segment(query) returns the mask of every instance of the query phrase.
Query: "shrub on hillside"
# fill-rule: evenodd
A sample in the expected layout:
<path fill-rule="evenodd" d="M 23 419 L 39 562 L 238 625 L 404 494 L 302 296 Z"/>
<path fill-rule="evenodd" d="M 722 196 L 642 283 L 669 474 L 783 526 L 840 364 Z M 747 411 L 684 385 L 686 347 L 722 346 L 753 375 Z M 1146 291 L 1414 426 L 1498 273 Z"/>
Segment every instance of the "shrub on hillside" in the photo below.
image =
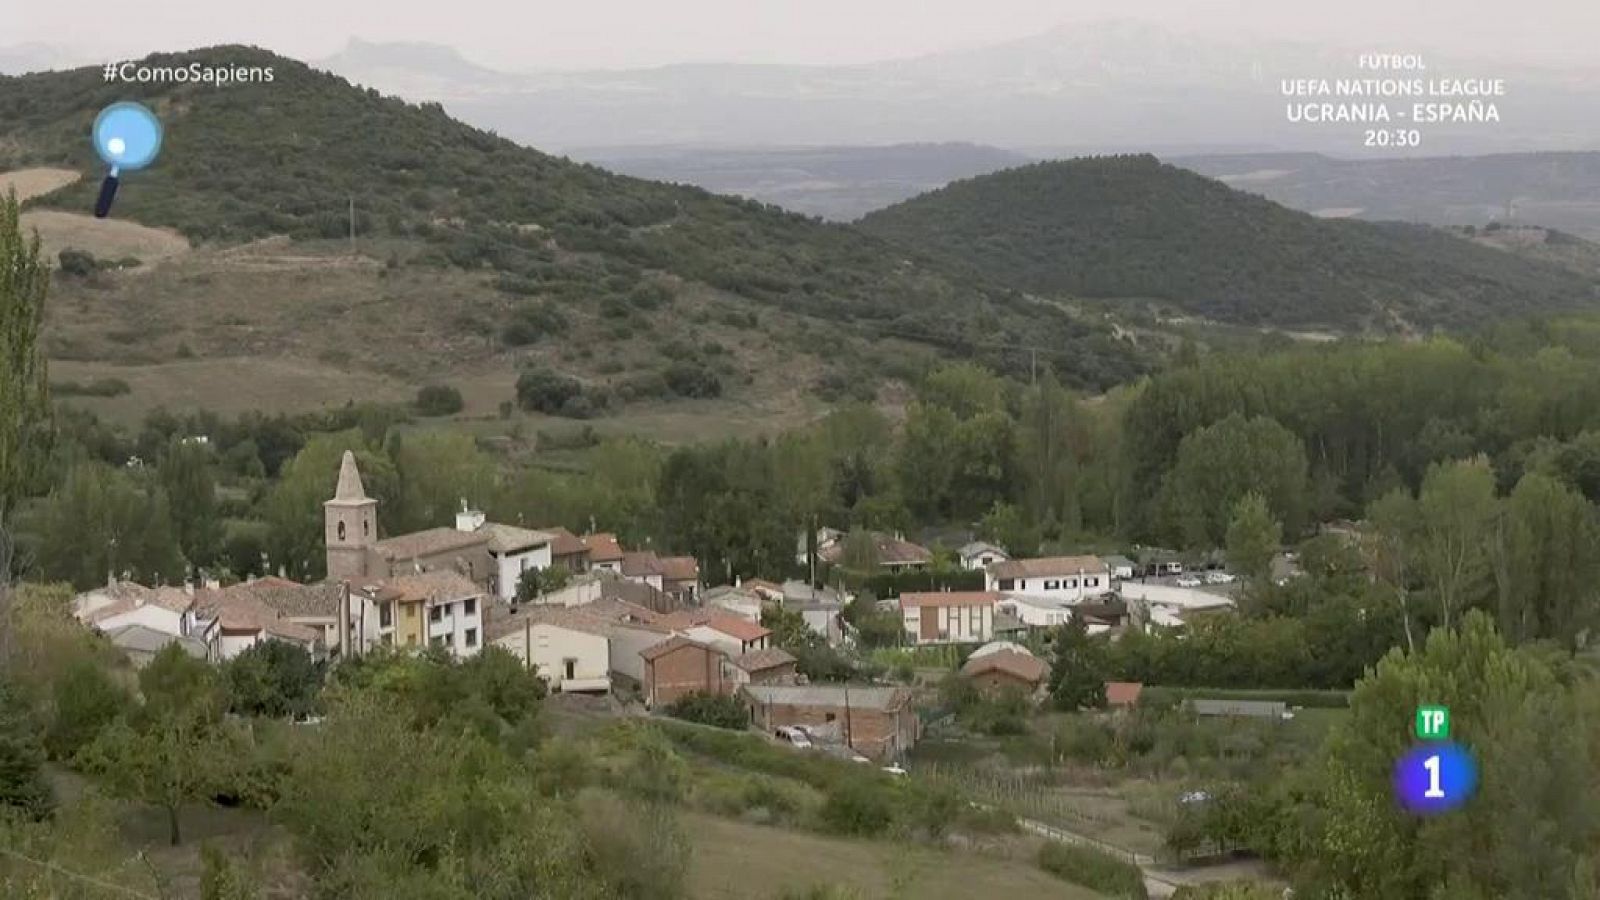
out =
<path fill-rule="evenodd" d="M 698 691 L 683 696 L 665 708 L 667 714 L 680 719 L 705 725 L 728 729 L 741 730 L 747 727 L 749 720 L 748 710 L 737 698 L 729 695 Z"/>
<path fill-rule="evenodd" d="M 418 390 L 414 405 L 419 414 L 425 416 L 440 416 L 451 415 L 461 411 L 464 405 L 461 393 L 456 388 L 446 385 L 435 384 L 424 386 Z"/>
<path fill-rule="evenodd" d="M 546 337 L 566 332 L 570 326 L 567 316 L 550 303 L 524 303 L 515 309 L 501 332 L 502 341 L 508 346 L 517 347 L 533 344 Z"/>
<path fill-rule="evenodd" d="M 58 397 L 77 396 L 104 397 L 113 397 L 131 393 L 131 387 L 125 380 L 113 377 L 97 378 L 85 383 L 73 381 L 55 382 L 50 385 L 51 392 Z"/>
<path fill-rule="evenodd" d="M 1057 877 L 1108 895 L 1129 900 L 1145 900 L 1148 896 L 1141 871 L 1138 866 L 1121 858 L 1091 847 L 1072 845 L 1051 841 L 1041 846 L 1038 858 L 1039 866 Z"/>
<path fill-rule="evenodd" d="M 61 273 L 68 276 L 79 277 L 85 277 L 94 274 L 98 268 L 98 262 L 91 252 L 70 248 L 59 251 L 58 260 Z"/>
<path fill-rule="evenodd" d="M 820 816 L 823 829 L 833 834 L 853 836 L 877 836 L 887 831 L 895 816 L 895 807 L 889 794 L 878 785 L 864 778 L 848 777 L 839 780 L 829 788 Z"/>
<path fill-rule="evenodd" d="M 587 418 L 600 414 L 608 404 L 605 392 L 587 388 L 580 381 L 545 368 L 539 367 L 525 370 L 519 377 L 516 385 L 517 401 L 523 409 L 572 418 Z"/>
<path fill-rule="evenodd" d="M 711 398 L 720 396 L 723 389 L 721 381 L 717 375 L 707 367 L 693 362 L 682 361 L 670 365 L 663 376 L 669 389 L 678 396 L 692 398 Z"/>

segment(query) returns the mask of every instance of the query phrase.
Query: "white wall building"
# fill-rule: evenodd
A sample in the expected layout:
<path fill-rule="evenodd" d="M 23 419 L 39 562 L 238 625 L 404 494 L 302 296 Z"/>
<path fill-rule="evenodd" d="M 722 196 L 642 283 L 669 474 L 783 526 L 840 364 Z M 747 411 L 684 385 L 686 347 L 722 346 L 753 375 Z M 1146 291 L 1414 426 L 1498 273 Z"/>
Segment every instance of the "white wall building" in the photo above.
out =
<path fill-rule="evenodd" d="M 986 589 L 1011 594 L 1023 594 L 1061 599 L 1074 603 L 1098 597 L 1112 589 L 1109 569 L 1100 559 L 1090 556 L 1068 556 L 1004 561 L 990 566 L 986 571 Z"/>
<path fill-rule="evenodd" d="M 1013 616 L 1030 627 L 1051 628 L 1064 624 L 1071 619 L 1071 607 L 1076 604 L 1065 598 L 1024 594 L 1004 594 L 998 606 L 1000 610 Z"/>
<path fill-rule="evenodd" d="M 958 550 L 958 557 L 963 568 L 970 571 L 985 570 L 991 565 L 1012 559 L 1005 550 L 993 544 L 978 541 L 967 544 Z"/>

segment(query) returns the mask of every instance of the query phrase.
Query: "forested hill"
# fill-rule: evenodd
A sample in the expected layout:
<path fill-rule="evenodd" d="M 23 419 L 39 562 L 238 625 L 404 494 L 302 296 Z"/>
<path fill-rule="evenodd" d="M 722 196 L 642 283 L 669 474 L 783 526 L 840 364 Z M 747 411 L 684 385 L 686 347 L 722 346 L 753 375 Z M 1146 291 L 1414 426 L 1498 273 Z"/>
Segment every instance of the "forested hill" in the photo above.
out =
<path fill-rule="evenodd" d="M 1593 280 L 1548 264 L 1526 260 L 1423 226 L 1314 218 L 1144 155 L 1040 163 L 963 181 L 866 216 L 862 230 L 965 267 L 991 282 L 1041 294 L 1067 294 L 1097 298 L 1152 298 L 1193 314 L 1227 322 L 1356 330 L 1469 324 L 1487 319 L 1595 304 L 1599 295 Z"/>
<path fill-rule="evenodd" d="M 196 243 L 235 243 L 279 234 L 301 239 L 339 237 L 347 231 L 347 201 L 354 197 L 361 235 L 425 241 L 435 264 L 501 273 L 501 284 L 518 295 L 561 302 L 624 298 L 643 280 L 676 277 L 686 284 L 711 286 L 736 302 L 772 307 L 834 323 L 847 335 L 917 337 L 946 351 L 981 353 L 969 343 L 980 337 L 987 347 L 1023 342 L 1059 348 L 1067 377 L 1085 386 L 1104 386 L 1139 374 L 1144 364 L 1106 327 L 1077 321 L 1055 308 L 913 263 L 903 252 L 848 227 L 824 224 L 759 204 L 613 174 L 529 149 L 453 120 L 437 105 L 416 106 L 366 90 L 300 63 L 249 47 L 220 47 L 144 60 L 152 66 L 224 65 L 273 67 L 272 83 L 217 86 L 104 84 L 97 68 L 0 79 L 0 171 L 29 166 L 65 166 L 84 172 L 84 180 L 39 202 L 75 211 L 89 209 L 103 169 L 87 141 L 94 115 L 110 102 L 132 98 L 150 105 L 163 118 L 167 141 L 157 164 L 128 178 L 114 215 L 148 225 L 175 227 Z M 988 359 L 1002 365 L 1024 365 L 1018 360 Z"/>

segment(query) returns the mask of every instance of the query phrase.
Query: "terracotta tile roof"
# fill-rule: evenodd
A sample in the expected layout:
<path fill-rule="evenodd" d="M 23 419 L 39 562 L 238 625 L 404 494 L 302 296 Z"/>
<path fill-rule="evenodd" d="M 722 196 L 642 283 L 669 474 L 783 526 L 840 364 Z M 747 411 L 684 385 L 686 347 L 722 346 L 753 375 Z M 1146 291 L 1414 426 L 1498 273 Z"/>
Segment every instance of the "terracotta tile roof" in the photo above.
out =
<path fill-rule="evenodd" d="M 196 606 L 198 597 L 187 589 L 172 587 L 149 588 L 131 581 L 119 581 L 114 584 L 79 595 L 75 603 L 84 603 L 86 598 L 96 595 L 108 598 L 109 602 L 91 610 L 79 613 L 79 618 L 95 626 L 108 619 L 134 610 L 147 605 L 152 605 L 180 614 Z"/>
<path fill-rule="evenodd" d="M 785 650 L 776 647 L 757 650 L 744 654 L 733 661 L 733 664 L 742 670 L 753 673 L 779 667 L 796 662 L 795 658 Z"/>
<path fill-rule="evenodd" d="M 1109 706 L 1133 706 L 1137 704 L 1142 690 L 1143 684 L 1139 682 L 1105 682 L 1106 699 Z"/>
<path fill-rule="evenodd" d="M 668 580 L 679 582 L 691 582 L 698 581 L 699 575 L 698 562 L 694 557 L 690 556 L 659 557 L 659 562 L 663 577 Z"/>
<path fill-rule="evenodd" d="M 876 557 L 880 566 L 917 564 L 932 562 L 932 553 L 925 548 L 896 536 L 874 531 L 869 533 L 873 543 Z M 844 554 L 849 541 L 848 537 L 818 550 L 818 556 L 827 562 L 836 563 Z"/>
<path fill-rule="evenodd" d="M 633 577 L 643 577 L 660 576 L 664 574 L 661 559 L 652 551 L 630 551 L 623 553 L 621 568 L 623 575 Z"/>
<path fill-rule="evenodd" d="M 203 641 L 192 637 L 183 637 L 156 630 L 137 623 L 131 623 L 111 630 L 106 636 L 112 644 L 125 651 L 133 651 L 154 654 L 165 648 L 168 644 L 176 642 L 191 657 L 203 660 L 209 657 L 209 649 Z"/>
<path fill-rule="evenodd" d="M 1092 556 L 1063 556 L 1057 557 L 1012 560 L 994 563 L 988 569 L 996 578 L 1020 578 L 1076 575 L 1080 573 L 1103 574 L 1108 571 L 1106 564 L 1099 558 Z"/>
<path fill-rule="evenodd" d="M 769 629 L 717 607 L 705 607 L 682 610 L 658 617 L 657 625 L 680 631 L 696 627 L 709 627 L 742 641 L 755 641 L 771 634 Z"/>
<path fill-rule="evenodd" d="M 482 531 L 464 532 L 451 527 L 439 527 L 383 539 L 372 545 L 373 550 L 382 558 L 392 561 L 426 557 L 457 550 L 464 550 L 475 546 L 486 545 L 490 539 L 490 535 Z"/>
<path fill-rule="evenodd" d="M 621 561 L 624 557 L 623 551 L 615 535 L 611 533 L 597 533 L 584 536 L 581 540 L 583 544 L 591 552 L 591 560 L 596 563 Z"/>
<path fill-rule="evenodd" d="M 223 590 L 224 594 L 246 597 L 271 608 L 286 617 L 299 617 L 336 618 L 342 598 L 342 588 L 340 584 L 329 582 L 307 585 L 278 577 L 270 576 L 252 581 L 240 583 Z"/>
<path fill-rule="evenodd" d="M 943 591 L 941 592 L 920 592 L 902 593 L 899 599 L 901 609 L 927 607 L 948 607 L 993 606 L 1003 597 L 999 592 L 981 591 Z"/>
<path fill-rule="evenodd" d="M 384 579 L 378 579 L 361 585 L 360 589 L 369 596 L 382 600 L 408 602 L 450 600 L 483 595 L 484 591 L 463 575 L 449 570 L 438 570 L 426 572 L 407 574 Z"/>
<path fill-rule="evenodd" d="M 493 522 L 487 522 L 477 529 L 476 533 L 488 536 L 487 546 L 491 552 L 501 555 L 520 552 L 552 543 L 553 536 L 547 533 Z"/>
<path fill-rule="evenodd" d="M 552 555 L 558 557 L 579 555 L 587 552 L 587 548 L 581 539 L 565 528 L 558 526 L 554 527 L 536 529 L 551 536 Z"/>
<path fill-rule="evenodd" d="M 719 654 L 722 652 L 713 647 L 680 635 L 678 635 L 640 651 L 640 656 L 647 661 L 652 661 L 677 650 L 688 647 L 696 648 L 711 654 Z"/>
<path fill-rule="evenodd" d="M 195 606 L 196 598 L 194 593 L 183 588 L 162 586 L 154 588 L 146 602 L 156 605 L 173 612 L 180 613 L 187 611 Z"/>
<path fill-rule="evenodd" d="M 216 620 L 220 628 L 227 632 L 243 633 L 262 632 L 273 636 L 308 644 L 317 642 L 322 636 L 322 631 L 288 621 L 281 617 L 276 610 L 243 594 L 230 594 L 226 591 L 217 591 L 206 599 L 205 616 Z"/>
<path fill-rule="evenodd" d="M 555 605 L 544 606 L 540 605 L 527 606 L 508 616 L 489 620 L 485 632 L 490 641 L 523 630 L 525 625 L 544 623 L 612 638 L 618 628 L 628 628 L 656 633 L 666 637 L 672 634 L 671 630 L 655 623 L 656 614 L 647 609 L 616 600 L 600 600 L 592 603 L 570 607 Z"/>
<path fill-rule="evenodd" d="M 1007 673 L 1031 684 L 1037 684 L 1043 680 L 1049 671 L 1048 665 L 1036 657 L 1028 654 L 1006 649 L 971 658 L 962 668 L 962 672 L 969 677 L 992 671 Z"/>

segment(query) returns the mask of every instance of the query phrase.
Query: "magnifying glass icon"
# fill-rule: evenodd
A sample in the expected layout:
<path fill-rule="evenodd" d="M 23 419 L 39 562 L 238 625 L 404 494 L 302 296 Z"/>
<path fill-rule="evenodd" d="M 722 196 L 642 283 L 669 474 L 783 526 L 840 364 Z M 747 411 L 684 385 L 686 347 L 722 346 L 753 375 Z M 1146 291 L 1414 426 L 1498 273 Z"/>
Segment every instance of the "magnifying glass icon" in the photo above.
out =
<path fill-rule="evenodd" d="M 94 212 L 98 219 L 108 215 L 123 172 L 139 170 L 151 164 L 158 154 L 162 144 L 163 130 L 155 114 L 143 105 L 133 102 L 119 102 L 105 108 L 96 118 L 92 132 L 93 143 L 99 156 L 110 168 L 101 188 Z"/>

